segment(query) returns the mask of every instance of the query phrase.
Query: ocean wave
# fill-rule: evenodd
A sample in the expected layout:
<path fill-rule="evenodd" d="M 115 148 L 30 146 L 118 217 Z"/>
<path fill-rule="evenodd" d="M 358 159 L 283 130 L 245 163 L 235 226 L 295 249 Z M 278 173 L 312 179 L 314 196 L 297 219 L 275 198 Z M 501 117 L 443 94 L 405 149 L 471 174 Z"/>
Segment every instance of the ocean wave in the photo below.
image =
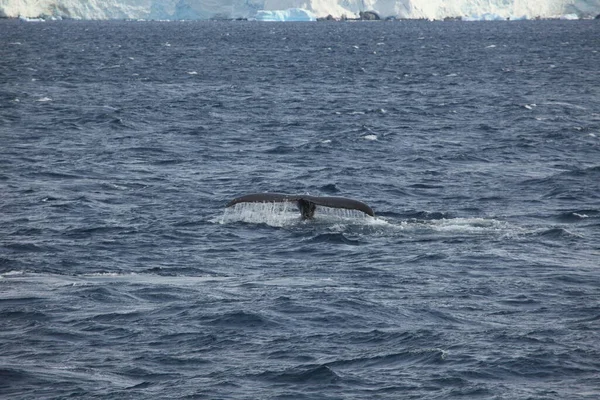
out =
<path fill-rule="evenodd" d="M 323 365 L 310 368 L 298 368 L 290 369 L 285 371 L 277 372 L 270 371 L 259 374 L 256 378 L 266 380 L 277 383 L 284 383 L 317 384 L 321 385 L 334 383 L 340 381 L 341 377 L 333 371 L 330 367 Z"/>

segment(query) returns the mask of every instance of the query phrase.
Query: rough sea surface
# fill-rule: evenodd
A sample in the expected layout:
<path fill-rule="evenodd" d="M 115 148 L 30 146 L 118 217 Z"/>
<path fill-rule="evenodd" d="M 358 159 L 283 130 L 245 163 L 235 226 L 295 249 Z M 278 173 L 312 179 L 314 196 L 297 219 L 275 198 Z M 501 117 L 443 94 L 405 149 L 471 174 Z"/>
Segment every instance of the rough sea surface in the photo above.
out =
<path fill-rule="evenodd" d="M 600 395 L 600 21 L 311 23 L 201 22 L 26 22 L 2 19 L 0 29 L 0 397 L 14 399 L 92 398 L 97 399 L 179 398 L 202 399 L 443 399 L 455 397 L 486 399 L 599 399 Z M 301 221 L 293 205 L 243 204 L 228 209 L 224 206 L 235 196 L 262 191 L 348 197 L 366 202 L 375 210 L 376 219 L 357 212 L 319 208 L 313 221 Z"/>

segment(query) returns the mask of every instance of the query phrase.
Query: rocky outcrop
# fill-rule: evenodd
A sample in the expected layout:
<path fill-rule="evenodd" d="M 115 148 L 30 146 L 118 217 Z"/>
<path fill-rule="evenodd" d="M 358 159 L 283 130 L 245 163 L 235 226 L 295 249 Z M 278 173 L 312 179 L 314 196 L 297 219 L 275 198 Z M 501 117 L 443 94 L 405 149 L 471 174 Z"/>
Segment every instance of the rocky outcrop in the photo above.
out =
<path fill-rule="evenodd" d="M 379 15 L 376 12 L 372 11 L 362 11 L 360 12 L 359 13 L 359 19 L 362 20 L 368 20 L 370 21 L 379 20 L 381 19 Z"/>

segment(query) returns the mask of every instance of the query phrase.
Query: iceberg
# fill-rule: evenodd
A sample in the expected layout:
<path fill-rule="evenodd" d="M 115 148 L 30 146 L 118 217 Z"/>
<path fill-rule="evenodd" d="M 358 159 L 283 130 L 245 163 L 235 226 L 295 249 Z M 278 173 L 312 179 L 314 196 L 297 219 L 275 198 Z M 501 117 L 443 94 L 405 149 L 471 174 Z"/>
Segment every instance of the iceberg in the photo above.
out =
<path fill-rule="evenodd" d="M 576 14 L 565 14 L 560 17 L 560 19 L 565 20 L 575 20 L 579 19 L 578 15 Z"/>
<path fill-rule="evenodd" d="M 505 18 L 497 14 L 485 13 L 486 14 L 479 15 L 475 15 L 464 17 L 463 20 L 468 21 L 499 21 L 504 20 L 511 17 L 509 17 Z"/>
<path fill-rule="evenodd" d="M 526 20 L 529 18 L 525 15 L 517 16 L 504 16 L 496 14 L 490 13 L 486 13 L 481 15 L 474 15 L 463 17 L 462 20 L 467 21 L 502 21 L 506 20 L 517 21 Z"/>
<path fill-rule="evenodd" d="M 259 10 L 254 18 L 259 21 L 316 21 L 316 17 L 309 11 L 304 9 L 298 8 L 293 8 L 285 10 Z"/>
<path fill-rule="evenodd" d="M 27 22 L 45 22 L 45 19 L 41 18 L 30 18 L 22 16 L 21 16 L 18 18 L 22 21 Z"/>
<path fill-rule="evenodd" d="M 492 20 L 548 18 L 590 18 L 600 14 L 600 0 L 538 0 L 534 1 L 512 0 L 84 0 L 0 0 L 0 17 L 38 19 L 73 19 L 96 20 L 112 19 L 161 20 L 249 18 L 264 21 L 304 21 L 331 16 L 335 18 L 357 18 L 361 12 L 372 11 L 382 17 L 394 17 L 398 18 L 440 20 L 447 18 L 457 18 L 471 20 Z"/>

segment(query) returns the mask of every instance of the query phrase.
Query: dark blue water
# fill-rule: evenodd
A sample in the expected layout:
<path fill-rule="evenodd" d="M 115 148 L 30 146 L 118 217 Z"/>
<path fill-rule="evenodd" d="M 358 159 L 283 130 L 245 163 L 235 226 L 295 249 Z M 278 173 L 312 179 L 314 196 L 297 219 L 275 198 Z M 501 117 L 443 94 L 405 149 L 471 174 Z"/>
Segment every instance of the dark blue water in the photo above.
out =
<path fill-rule="evenodd" d="M 192 22 L 82 22 L 28 23 L 0 20 L 0 397 L 15 399 L 73 398 L 340 399 L 444 399 L 454 397 L 508 399 L 598 399 L 600 395 L 600 24 L 595 21 L 539 21 L 504 23 L 336 23 L 284 24 Z M 301 221 L 297 210 L 271 205 L 224 206 L 233 197 L 261 191 L 353 197 L 374 207 L 376 219 L 355 212 L 319 209 L 314 221 Z"/>

